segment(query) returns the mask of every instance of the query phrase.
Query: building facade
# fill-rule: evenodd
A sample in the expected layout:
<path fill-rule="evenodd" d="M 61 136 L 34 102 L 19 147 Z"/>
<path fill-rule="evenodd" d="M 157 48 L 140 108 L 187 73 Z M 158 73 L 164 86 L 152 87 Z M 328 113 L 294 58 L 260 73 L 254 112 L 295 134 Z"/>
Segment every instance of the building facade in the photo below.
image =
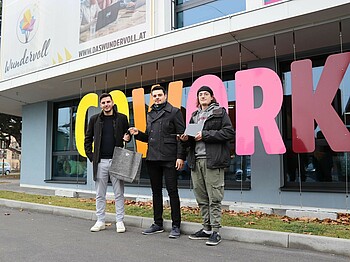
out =
<path fill-rule="evenodd" d="M 193 109 L 193 92 L 200 83 L 207 83 L 217 92 L 225 91 L 222 100 L 237 131 L 236 141 L 232 145 L 232 160 L 225 177 L 225 201 L 283 205 L 298 205 L 323 208 L 348 209 L 349 184 L 348 147 L 350 140 L 348 132 L 349 119 L 350 75 L 348 70 L 350 43 L 350 1 L 340 0 L 329 1 L 277 0 L 177 0 L 157 1 L 153 0 L 113 1 L 108 5 L 102 1 L 41 1 L 5 0 L 3 6 L 1 57 L 0 112 L 22 116 L 22 141 L 21 186 L 94 192 L 91 164 L 87 162 L 81 147 L 85 124 L 91 115 L 99 112 L 97 96 L 103 92 L 112 92 L 118 109 L 128 115 L 131 124 L 143 129 L 146 112 L 150 104 L 149 92 L 152 85 L 159 83 L 168 88 L 170 102 L 181 108 L 185 118 Z M 140 184 L 126 186 L 126 193 L 137 195 L 150 194 L 147 170 L 143 169 Z M 179 171 L 180 198 L 194 198 L 191 190 L 189 169 Z M 138 142 L 137 150 L 144 152 L 146 146 Z M 251 95 L 243 93 L 252 89 Z"/>

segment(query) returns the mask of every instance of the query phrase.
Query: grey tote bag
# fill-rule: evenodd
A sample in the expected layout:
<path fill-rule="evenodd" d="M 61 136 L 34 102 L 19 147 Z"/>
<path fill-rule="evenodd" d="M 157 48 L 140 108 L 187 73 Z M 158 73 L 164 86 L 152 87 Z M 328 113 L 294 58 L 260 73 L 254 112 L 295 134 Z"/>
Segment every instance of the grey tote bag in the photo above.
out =
<path fill-rule="evenodd" d="M 140 177 L 142 158 L 142 154 L 137 152 L 126 149 L 125 148 L 115 147 L 114 150 L 112 162 L 109 171 L 110 174 L 118 179 L 131 183 L 139 181 Z M 135 145 L 135 140 L 134 143 L 134 148 L 136 148 Z"/>

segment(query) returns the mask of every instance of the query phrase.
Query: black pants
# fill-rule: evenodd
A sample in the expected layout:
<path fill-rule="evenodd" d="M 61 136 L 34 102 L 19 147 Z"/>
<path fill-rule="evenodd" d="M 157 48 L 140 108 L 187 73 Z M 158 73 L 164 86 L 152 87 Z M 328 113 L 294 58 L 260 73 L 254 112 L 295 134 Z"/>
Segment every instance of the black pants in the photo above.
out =
<path fill-rule="evenodd" d="M 172 225 L 180 227 L 181 220 L 180 203 L 177 185 L 178 185 L 177 176 L 177 172 L 175 168 L 175 161 L 147 161 L 148 172 L 150 177 L 151 187 L 152 189 L 153 201 L 154 223 L 160 226 L 163 226 L 163 197 L 162 193 L 163 183 L 163 176 L 164 176 L 166 188 L 169 196 L 170 202 L 171 211 Z"/>

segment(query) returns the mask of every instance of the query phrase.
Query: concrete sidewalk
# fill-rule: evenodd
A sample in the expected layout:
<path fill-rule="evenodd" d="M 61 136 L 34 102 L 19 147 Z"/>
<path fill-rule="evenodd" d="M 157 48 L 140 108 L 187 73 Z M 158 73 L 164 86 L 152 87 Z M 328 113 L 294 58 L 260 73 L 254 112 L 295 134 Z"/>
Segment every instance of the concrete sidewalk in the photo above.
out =
<path fill-rule="evenodd" d="M 289 233 L 250 229 L 230 227 L 223 227 L 220 232 L 224 240 L 236 241 L 260 244 L 288 248 L 309 250 L 330 253 L 350 257 L 350 240 L 326 237 Z M 0 199 L 0 205 L 13 208 L 30 210 L 58 215 L 69 216 L 96 221 L 95 212 L 91 211 L 69 208 L 58 207 L 54 206 L 31 203 L 2 199 Z M 55 190 L 27 188 L 19 186 L 19 180 L 3 179 L 0 180 L 0 190 L 19 192 L 43 195 L 55 195 Z M 153 223 L 153 219 L 149 218 L 130 216 L 126 216 L 124 221 L 126 226 L 130 226 L 142 228 L 147 228 Z M 190 234 L 198 230 L 202 227 L 199 223 L 182 222 L 181 228 L 182 234 Z M 105 215 L 108 222 L 115 222 L 115 214 L 109 214 Z M 165 221 L 164 226 L 165 230 L 170 231 L 171 227 L 171 221 Z M 93 193 L 84 195 L 79 193 L 79 197 L 94 197 Z M 250 209 L 255 208 L 252 205 Z"/>

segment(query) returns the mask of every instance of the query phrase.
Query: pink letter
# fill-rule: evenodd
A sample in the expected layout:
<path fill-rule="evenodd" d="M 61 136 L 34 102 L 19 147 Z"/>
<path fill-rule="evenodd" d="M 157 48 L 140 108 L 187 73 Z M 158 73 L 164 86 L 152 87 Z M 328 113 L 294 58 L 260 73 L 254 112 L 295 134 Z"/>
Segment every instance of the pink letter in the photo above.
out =
<path fill-rule="evenodd" d="M 186 109 L 186 123 L 189 123 L 192 113 L 197 110 L 197 92 L 199 88 L 203 86 L 207 86 L 211 88 L 213 90 L 214 96 L 221 107 L 224 107 L 228 113 L 228 104 L 227 93 L 224 85 L 221 79 L 218 77 L 214 75 L 204 75 L 195 80 L 192 85 L 189 92 L 187 100 Z"/>
<path fill-rule="evenodd" d="M 283 91 L 281 82 L 277 74 L 269 68 L 257 68 L 248 70 L 240 71 L 235 74 L 236 84 L 236 153 L 239 155 L 252 155 L 254 152 L 254 127 L 257 126 L 259 130 L 265 150 L 269 154 L 282 154 L 286 152 L 286 149 L 281 136 L 277 125 L 275 119 L 281 108 L 283 99 Z M 254 86 L 258 86 L 262 89 L 263 99 L 261 106 L 258 108 L 254 109 L 254 94 L 253 92 Z"/>
<path fill-rule="evenodd" d="M 328 56 L 324 68 L 315 92 L 313 92 L 312 64 L 310 60 L 295 61 L 291 64 L 292 78 L 292 101 L 293 151 L 298 153 L 313 152 L 315 149 L 314 119 L 317 122 L 332 150 L 340 152 L 350 150 L 350 134 L 345 126 L 332 106 L 332 102 L 346 71 L 350 61 L 350 52 Z"/>

